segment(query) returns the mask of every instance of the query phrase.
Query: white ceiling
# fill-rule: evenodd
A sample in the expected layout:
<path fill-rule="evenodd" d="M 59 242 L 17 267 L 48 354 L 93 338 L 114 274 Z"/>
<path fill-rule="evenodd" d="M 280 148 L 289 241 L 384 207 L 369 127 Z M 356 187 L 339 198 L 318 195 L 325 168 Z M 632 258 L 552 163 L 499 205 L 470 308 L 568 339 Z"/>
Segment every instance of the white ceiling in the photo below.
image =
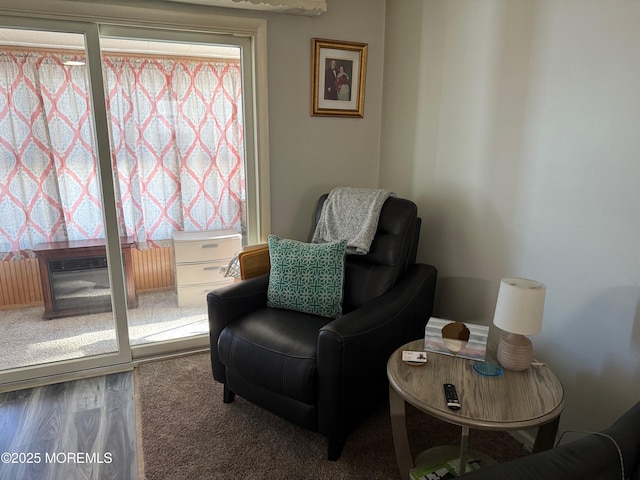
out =
<path fill-rule="evenodd" d="M 177 56 L 202 57 L 209 57 L 229 59 L 240 59 L 240 49 L 236 47 L 182 43 L 106 38 L 101 38 L 101 50 L 111 52 L 121 52 L 143 54 L 153 54 Z M 81 34 L 0 28 L 0 45 L 5 46 L 40 48 L 67 49 L 84 49 L 84 40 Z"/>

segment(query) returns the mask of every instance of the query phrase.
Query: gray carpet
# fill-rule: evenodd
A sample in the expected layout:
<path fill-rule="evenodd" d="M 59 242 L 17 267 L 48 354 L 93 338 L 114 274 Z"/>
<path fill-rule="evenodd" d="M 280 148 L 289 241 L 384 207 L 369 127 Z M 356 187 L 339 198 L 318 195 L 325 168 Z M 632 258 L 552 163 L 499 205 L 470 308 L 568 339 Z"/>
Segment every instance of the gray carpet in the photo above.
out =
<path fill-rule="evenodd" d="M 250 479 L 392 479 L 399 478 L 393 445 L 388 407 L 382 407 L 350 436 L 340 459 L 336 462 L 326 461 L 326 439 L 321 435 L 301 429 L 238 397 L 231 405 L 222 403 L 222 386 L 213 380 L 208 354 L 199 354 L 171 360 L 144 364 L 136 368 L 137 399 L 142 446 L 138 445 L 138 452 L 144 464 L 144 477 L 148 480 Z M 408 422 L 410 441 L 414 454 L 434 446 L 460 443 L 460 428 L 435 419 L 408 406 Z M 489 454 L 497 461 L 503 461 L 527 454 L 522 445 L 506 433 L 471 430 L 470 448 Z"/>

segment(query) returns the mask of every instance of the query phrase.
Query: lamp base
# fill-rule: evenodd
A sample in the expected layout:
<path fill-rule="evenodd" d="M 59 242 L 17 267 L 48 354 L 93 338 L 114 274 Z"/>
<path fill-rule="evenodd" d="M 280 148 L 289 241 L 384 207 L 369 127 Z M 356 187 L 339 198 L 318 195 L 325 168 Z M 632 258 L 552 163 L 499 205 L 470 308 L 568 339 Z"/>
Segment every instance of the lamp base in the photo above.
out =
<path fill-rule="evenodd" d="M 499 342 L 497 353 L 497 357 L 498 361 L 505 369 L 513 371 L 522 371 L 528 368 L 533 360 L 533 352 L 532 343 L 526 336 L 509 333 L 502 336 Z"/>

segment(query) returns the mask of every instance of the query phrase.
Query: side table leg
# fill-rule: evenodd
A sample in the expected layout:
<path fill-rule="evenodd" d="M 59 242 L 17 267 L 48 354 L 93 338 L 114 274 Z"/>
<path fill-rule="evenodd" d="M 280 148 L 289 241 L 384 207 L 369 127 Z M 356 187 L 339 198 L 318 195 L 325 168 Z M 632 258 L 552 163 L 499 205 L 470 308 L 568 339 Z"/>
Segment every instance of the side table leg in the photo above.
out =
<path fill-rule="evenodd" d="M 389 397 L 391 424 L 396 458 L 401 479 L 408 479 L 409 471 L 414 465 L 408 439 L 408 435 L 406 426 L 405 405 L 404 399 L 389 385 Z"/>
<path fill-rule="evenodd" d="M 469 427 L 463 426 L 462 429 L 461 441 L 460 454 L 460 462 L 459 475 L 465 474 L 466 469 L 467 460 L 468 454 L 468 445 L 469 431 Z"/>
<path fill-rule="evenodd" d="M 553 448 L 555 441 L 558 427 L 560 419 L 560 415 L 558 417 L 551 421 L 539 427 L 536 437 L 533 449 L 533 453 Z"/>

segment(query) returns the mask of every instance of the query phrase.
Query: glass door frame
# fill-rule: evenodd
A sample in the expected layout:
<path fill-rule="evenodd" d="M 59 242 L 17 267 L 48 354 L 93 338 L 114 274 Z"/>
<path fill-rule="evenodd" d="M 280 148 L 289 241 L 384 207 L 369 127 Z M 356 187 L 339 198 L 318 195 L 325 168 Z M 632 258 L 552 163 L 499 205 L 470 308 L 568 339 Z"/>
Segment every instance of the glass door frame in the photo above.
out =
<path fill-rule="evenodd" d="M 8 390 L 14 385 L 40 377 L 58 376 L 82 370 L 98 369 L 121 364 L 130 364 L 132 358 L 127 325 L 126 290 L 123 265 L 121 259 L 113 172 L 111 168 L 111 158 L 104 87 L 98 31 L 98 25 L 94 23 L 31 19 L 8 17 L 0 17 L 0 24 L 10 28 L 15 28 L 79 34 L 84 36 L 93 124 L 96 152 L 98 160 L 98 176 L 102 197 L 106 252 L 111 287 L 112 305 L 117 351 L 97 355 L 23 367 L 0 373 L 0 390 Z"/>

